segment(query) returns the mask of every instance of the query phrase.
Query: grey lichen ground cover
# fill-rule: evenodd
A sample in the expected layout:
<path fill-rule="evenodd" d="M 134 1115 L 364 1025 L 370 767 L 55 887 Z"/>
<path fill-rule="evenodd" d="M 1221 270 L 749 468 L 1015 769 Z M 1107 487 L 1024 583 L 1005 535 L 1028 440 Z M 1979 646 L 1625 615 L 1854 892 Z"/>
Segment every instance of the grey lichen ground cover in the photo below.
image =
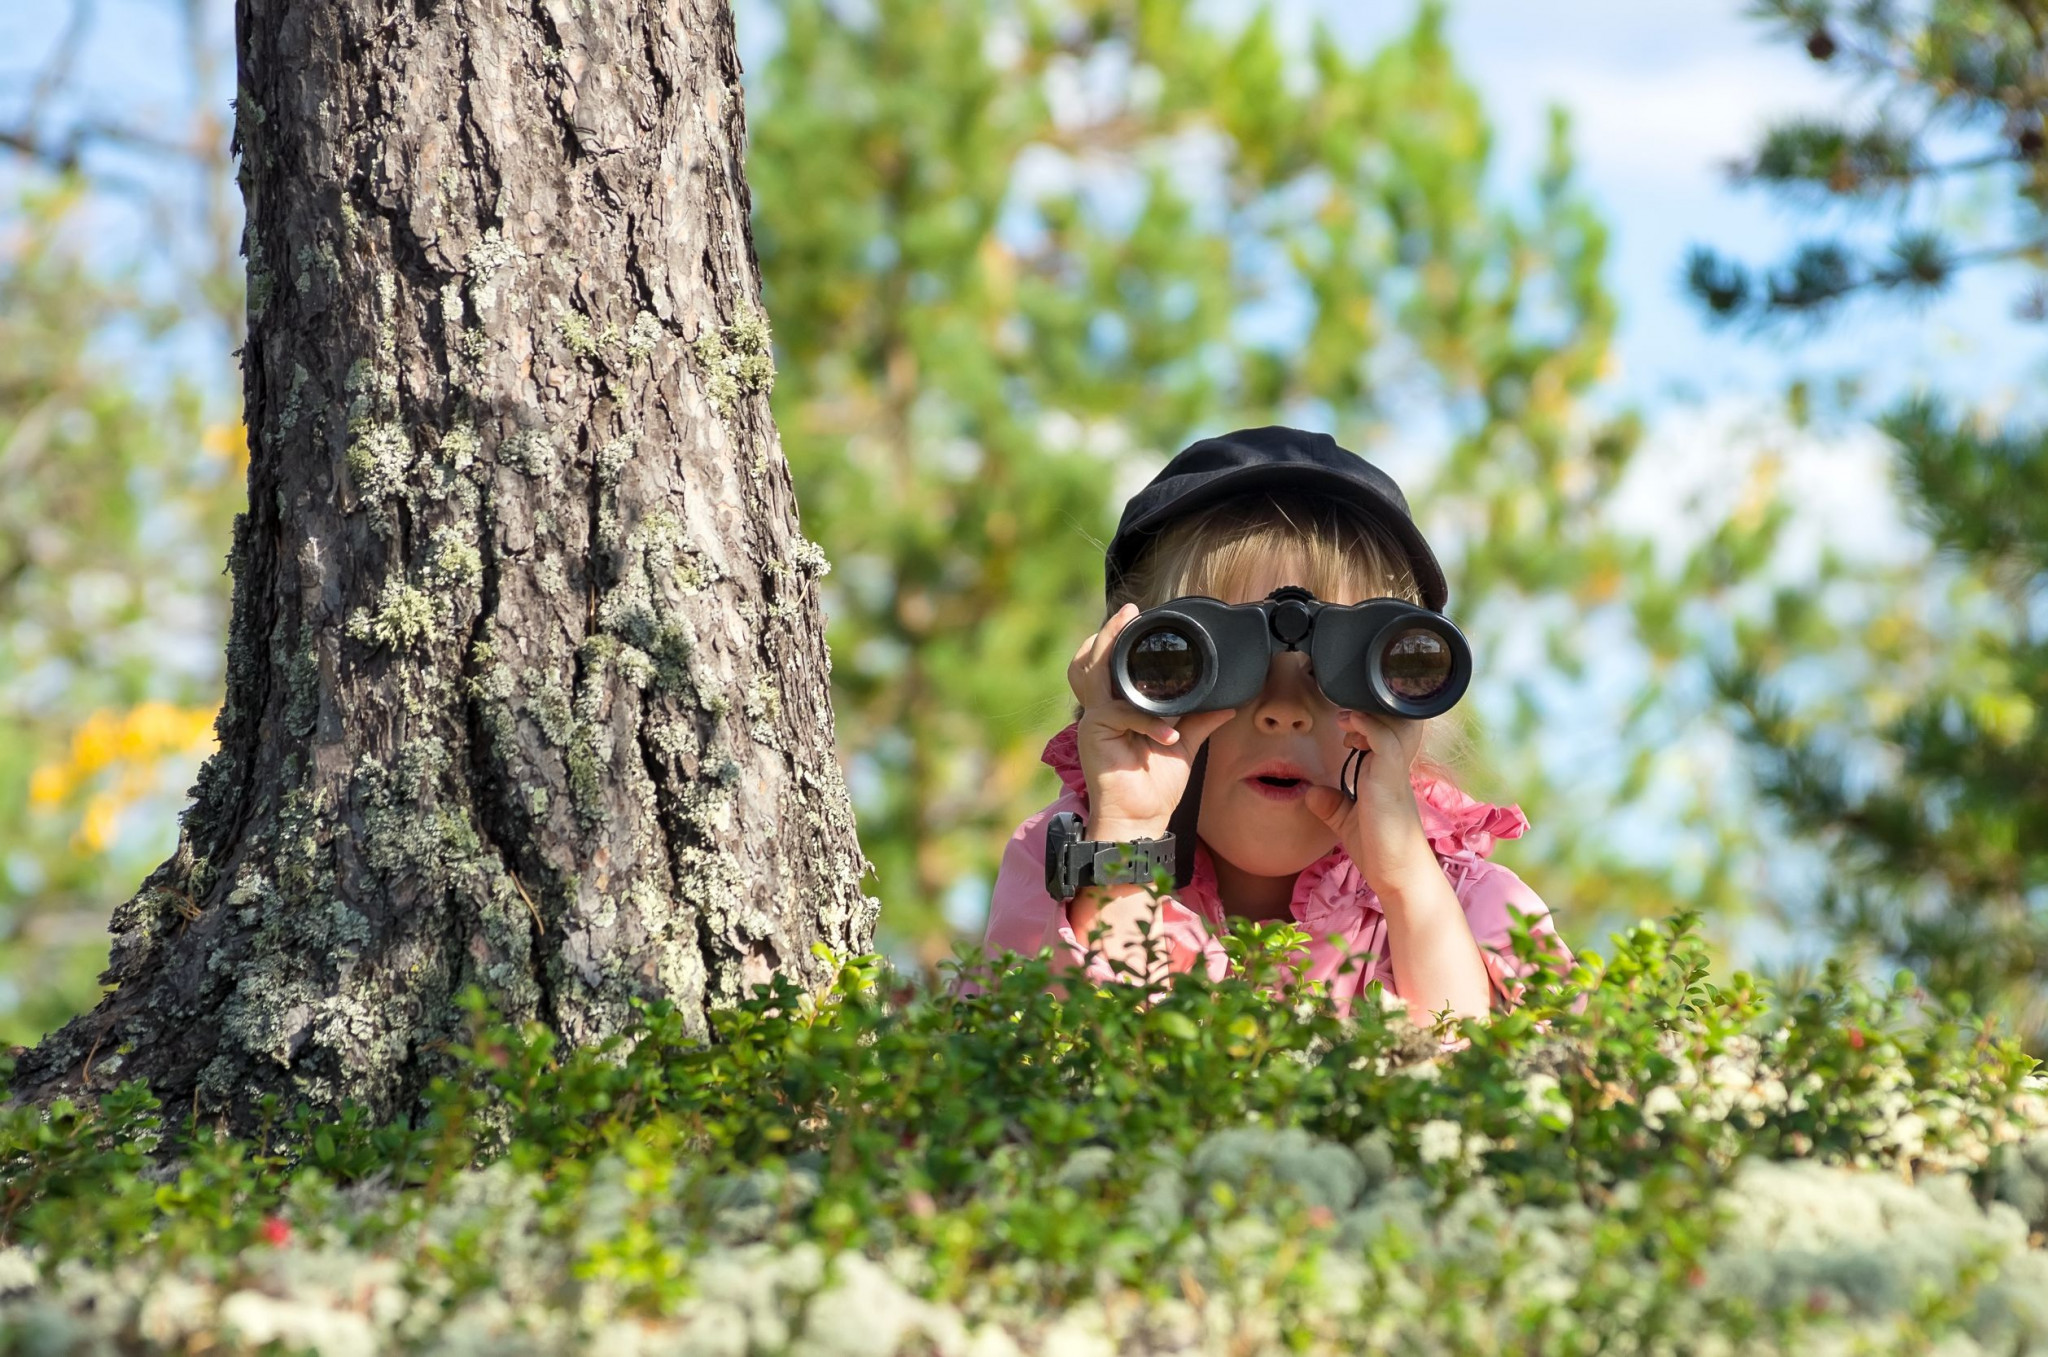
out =
<path fill-rule="evenodd" d="M 254 1142 L 194 1134 L 132 1087 L 95 1108 L 6 1109 L 0 1126 L 0 1352 L 222 1351 L 759 1354 L 1415 1352 L 2017 1352 L 2048 1346 L 2048 1087 L 2012 1044 L 1900 987 L 1868 994 L 1836 971 L 1805 994 L 1768 997 L 1744 977 L 1708 983 L 1689 922 L 1618 936 L 1612 963 L 1590 958 L 1487 1022 L 1425 1030 L 1389 1008 L 1338 1018 L 1311 993 L 1271 994 L 1287 930 L 1238 935 L 1239 974 L 1215 985 L 1199 979 L 1146 1006 L 1126 986 L 1049 996 L 1044 961 L 1009 960 L 973 991 L 888 993 L 874 959 L 847 960 L 826 996 L 773 985 L 719 1016 L 716 1045 L 689 1039 L 672 1009 L 647 1008 L 631 1040 L 564 1055 L 541 1030 L 498 1024 L 479 998 L 448 1076 L 405 1125 L 278 1115 Z"/>

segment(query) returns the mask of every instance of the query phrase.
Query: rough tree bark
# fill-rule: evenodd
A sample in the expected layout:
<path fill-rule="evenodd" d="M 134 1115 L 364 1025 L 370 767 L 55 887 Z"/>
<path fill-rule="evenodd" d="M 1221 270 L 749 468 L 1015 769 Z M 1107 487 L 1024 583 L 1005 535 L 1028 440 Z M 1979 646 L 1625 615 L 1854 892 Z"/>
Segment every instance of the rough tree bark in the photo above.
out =
<path fill-rule="evenodd" d="M 175 853 L 116 914 L 106 999 L 23 1058 L 15 1092 L 32 1097 L 146 1077 L 169 1105 L 242 1124 L 262 1093 L 401 1114 L 422 1086 L 462 985 L 481 983 L 513 1017 L 539 1018 L 579 1044 L 619 1029 L 634 995 L 672 999 L 704 1036 L 714 1010 L 776 971 L 820 983 L 812 941 L 865 951 L 876 917 L 835 757 L 818 591 L 824 556 L 803 538 L 766 396 L 772 377 L 742 174 L 743 109 L 727 0 L 239 0 L 236 133 L 247 212 L 249 509 L 236 526 L 226 702 Z"/>

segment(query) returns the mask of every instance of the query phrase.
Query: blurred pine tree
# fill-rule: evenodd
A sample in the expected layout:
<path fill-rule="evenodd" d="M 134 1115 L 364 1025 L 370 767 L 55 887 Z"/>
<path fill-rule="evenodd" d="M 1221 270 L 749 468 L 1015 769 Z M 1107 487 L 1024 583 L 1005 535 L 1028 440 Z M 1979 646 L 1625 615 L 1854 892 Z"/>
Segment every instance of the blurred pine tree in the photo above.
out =
<path fill-rule="evenodd" d="M 1718 685 L 1741 715 L 1768 794 L 1794 828 L 1829 848 L 1833 874 L 1817 898 L 1819 914 L 1849 944 L 1912 967 L 1937 994 L 1959 993 L 2015 1022 L 2036 1054 L 2048 1052 L 2048 669 L 2048 431 L 1968 414 L 1923 396 L 1893 409 L 1879 424 L 1895 445 L 1899 490 L 1929 543 L 1927 567 L 1850 575 L 1832 567 L 1827 582 L 1856 605 L 1845 612 L 1787 596 L 1775 624 L 1746 627 Z M 1778 0 L 1757 7 L 1782 35 L 1859 83 L 1854 112 L 1773 127 L 1738 175 L 1821 214 L 1836 208 L 1881 224 L 1887 239 L 1814 238 L 1777 266 L 1760 270 L 1700 247 L 1687 264 L 1690 285 L 1709 316 L 1758 327 L 1832 320 L 1860 297 L 1922 298 L 1947 286 L 1961 267 L 2007 260 L 2025 267 L 2021 316 L 2048 316 L 2048 155 L 2048 7 L 2031 0 L 1941 0 L 1922 6 Z M 1857 681 L 1827 701 L 1793 700 L 1788 685 L 1799 661 L 1827 653 Z M 1970 187 L 1992 208 L 1960 219 L 1942 203 Z"/>
<path fill-rule="evenodd" d="M 866 851 L 879 868 L 883 937 L 932 961 L 950 942 L 940 907 L 950 889 L 985 889 L 1007 833 L 1051 794 L 1039 748 L 1069 718 L 1064 666 L 1101 614 L 1101 547 L 1128 492 L 1192 436 L 1272 421 L 1323 427 L 1365 455 L 1394 460 L 1453 576 L 1452 611 L 1484 643 L 1533 626 L 1537 653 L 1580 676 L 1603 609 L 1649 650 L 1650 686 L 1616 722 L 1616 738 L 1646 752 L 1660 671 L 1681 649 L 1670 619 L 1683 582 L 1656 578 L 1648 544 L 1613 529 L 1600 510 L 1637 443 L 1634 419 L 1597 420 L 1579 402 L 1607 364 L 1616 305 L 1601 281 L 1607 231 L 1576 189 L 1561 113 L 1537 181 L 1505 193 L 1489 178 L 1491 137 L 1479 94 L 1460 76 L 1433 4 L 1385 51 L 1354 58 L 1319 28 L 1305 54 L 1287 49 L 1267 4 L 1230 32 L 1204 21 L 1192 0 L 878 0 L 856 7 L 816 0 L 759 0 L 740 23 L 773 21 L 781 40 L 757 80 L 748 168 L 779 369 L 774 404 L 808 534 L 826 546 L 837 715 Z M 1722 854 L 1684 883 L 1618 845 L 1607 809 L 1639 787 L 1643 769 L 1544 769 L 1533 750 L 1547 711 L 1537 689 L 1560 672 L 1484 675 L 1519 715 L 1489 737 L 1502 762 L 1470 770 L 1480 792 L 1521 801 L 1541 830 L 1532 876 L 1578 916 L 1657 914 L 1680 898 L 1724 909 L 1733 897 Z"/>
<path fill-rule="evenodd" d="M 145 336 L 176 320 L 175 309 L 148 306 L 130 287 L 87 266 L 82 250 L 86 187 L 69 176 L 28 192 L 0 216 L 0 564 L 0 979 L 0 1046 L 30 1041 L 92 1001 L 107 954 L 106 918 L 158 844 L 121 852 L 116 821 L 124 807 L 150 792 L 175 805 L 184 781 L 160 777 L 165 756 L 182 756 L 186 776 L 206 747 L 219 688 L 213 635 L 226 606 L 216 553 L 242 482 L 232 437 L 216 453 L 203 452 L 202 398 L 188 384 L 155 393 L 98 346 L 116 327 L 139 327 Z M 166 640 L 182 626 L 196 630 L 197 663 L 167 661 Z"/>
<path fill-rule="evenodd" d="M 22 12 L 0 70 L 0 422 L 0 1046 L 30 1041 L 94 1001 L 108 953 L 107 915 L 174 840 L 171 816 L 206 750 L 221 691 L 218 636 L 226 621 L 227 583 L 220 568 L 234 512 L 245 504 L 246 455 L 233 356 L 243 333 L 243 273 L 226 123 L 232 85 L 231 8 L 221 0 L 156 0 L 112 17 L 83 0 Z M 138 33 L 147 68 L 129 66 Z"/>
<path fill-rule="evenodd" d="M 1483 646 L 1480 701 L 1495 718 L 1463 772 L 1476 794 L 1522 803 L 1538 828 L 1503 851 L 1577 931 L 1690 903 L 1723 914 L 1741 906 L 1735 872 L 1747 831 L 1685 785 L 1618 831 L 1615 813 L 1671 773 L 1686 719 L 1662 679 L 1689 651 L 1684 609 L 1752 574 L 1778 525 L 1773 514 L 1727 523 L 1674 574 L 1658 573 L 1648 544 L 1612 527 L 1604 506 L 1636 450 L 1633 418 L 1600 419 L 1581 403 L 1607 368 L 1615 304 L 1602 283 L 1606 231 L 1575 185 L 1562 116 L 1553 123 L 1549 161 L 1531 181 L 1503 185 L 1480 95 L 1460 76 L 1433 5 L 1388 49 L 1360 59 L 1319 32 L 1305 52 L 1280 41 L 1277 2 L 1224 30 L 1193 0 L 746 0 L 738 20 L 779 34 L 750 96 L 749 176 L 780 370 L 773 398 L 809 534 L 830 550 L 836 702 L 868 854 L 881 866 L 884 935 L 899 954 L 942 955 L 952 939 L 942 902 L 986 886 L 1007 831 L 1052 791 L 1037 750 L 1068 716 L 1063 666 L 1100 611 L 1100 550 L 1124 495 L 1190 436 L 1273 419 L 1322 427 L 1400 473 L 1453 576 L 1452 611 Z M 133 879 L 133 860 L 91 852 L 79 832 L 127 775 L 71 786 L 58 815 L 28 807 L 34 771 L 53 790 L 89 729 L 135 726 L 139 702 L 205 706 L 217 692 L 117 685 L 81 666 L 0 759 L 0 887 L 13 920 L 1 977 L 52 975 L 41 918 L 77 920 L 70 983 L 0 1036 L 29 1037 L 86 1000 L 105 939 L 93 922 Z M 237 327 L 240 280 L 224 148 L 205 78 L 194 82 L 206 212 L 163 212 L 188 310 Z M 189 399 L 146 416 L 165 455 L 209 490 L 196 533 L 153 539 L 158 580 L 195 569 L 209 607 L 240 474 L 221 476 Z M 56 356 L 127 324 L 81 277 Z M 1559 715 L 1591 703 L 1597 744 L 1557 754 Z M 73 596 L 93 574 L 88 553 L 50 565 L 49 596 Z M 109 638 L 76 653 L 120 670 L 123 646 Z M 194 77 L 226 60 L 192 30 Z M 99 518 L 47 522 L 91 538 Z M 46 127 L 63 160 L 82 143 Z M 87 109 L 108 126 L 135 110 Z M 1679 832 L 1704 852 L 1675 853 Z"/>

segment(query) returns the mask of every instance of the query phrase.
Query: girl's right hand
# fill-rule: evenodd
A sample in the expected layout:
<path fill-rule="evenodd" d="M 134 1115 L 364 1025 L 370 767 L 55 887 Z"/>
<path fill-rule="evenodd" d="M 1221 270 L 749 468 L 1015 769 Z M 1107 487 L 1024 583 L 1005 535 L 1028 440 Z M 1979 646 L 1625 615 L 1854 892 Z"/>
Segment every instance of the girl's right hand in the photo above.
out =
<path fill-rule="evenodd" d="M 1118 635 L 1141 611 L 1136 604 L 1126 604 L 1079 647 L 1067 672 L 1070 687 L 1084 708 L 1077 729 L 1080 761 L 1088 793 L 1088 838 L 1101 841 L 1125 841 L 1162 836 L 1187 784 L 1194 757 L 1208 737 L 1235 715 L 1235 708 L 1170 717 L 1156 716 L 1114 696 L 1109 661 Z"/>

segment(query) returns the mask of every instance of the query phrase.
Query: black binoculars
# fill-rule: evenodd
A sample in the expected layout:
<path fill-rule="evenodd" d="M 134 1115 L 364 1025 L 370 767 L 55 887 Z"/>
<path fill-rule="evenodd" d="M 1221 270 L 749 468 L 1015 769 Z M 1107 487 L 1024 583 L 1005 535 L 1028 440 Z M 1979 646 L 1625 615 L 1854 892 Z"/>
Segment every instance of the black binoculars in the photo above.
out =
<path fill-rule="evenodd" d="M 1116 696 L 1156 715 L 1171 716 L 1236 707 L 1254 699 L 1262 689 L 1274 653 L 1306 650 L 1321 692 L 1338 707 L 1409 719 L 1438 716 L 1458 703 L 1471 679 L 1471 655 L 1463 634 L 1444 615 L 1398 599 L 1380 598 L 1353 605 L 1324 604 L 1301 586 L 1283 586 L 1260 602 L 1233 605 L 1205 596 L 1181 597 L 1140 613 L 1121 632 L 1113 649 L 1111 674 Z"/>

